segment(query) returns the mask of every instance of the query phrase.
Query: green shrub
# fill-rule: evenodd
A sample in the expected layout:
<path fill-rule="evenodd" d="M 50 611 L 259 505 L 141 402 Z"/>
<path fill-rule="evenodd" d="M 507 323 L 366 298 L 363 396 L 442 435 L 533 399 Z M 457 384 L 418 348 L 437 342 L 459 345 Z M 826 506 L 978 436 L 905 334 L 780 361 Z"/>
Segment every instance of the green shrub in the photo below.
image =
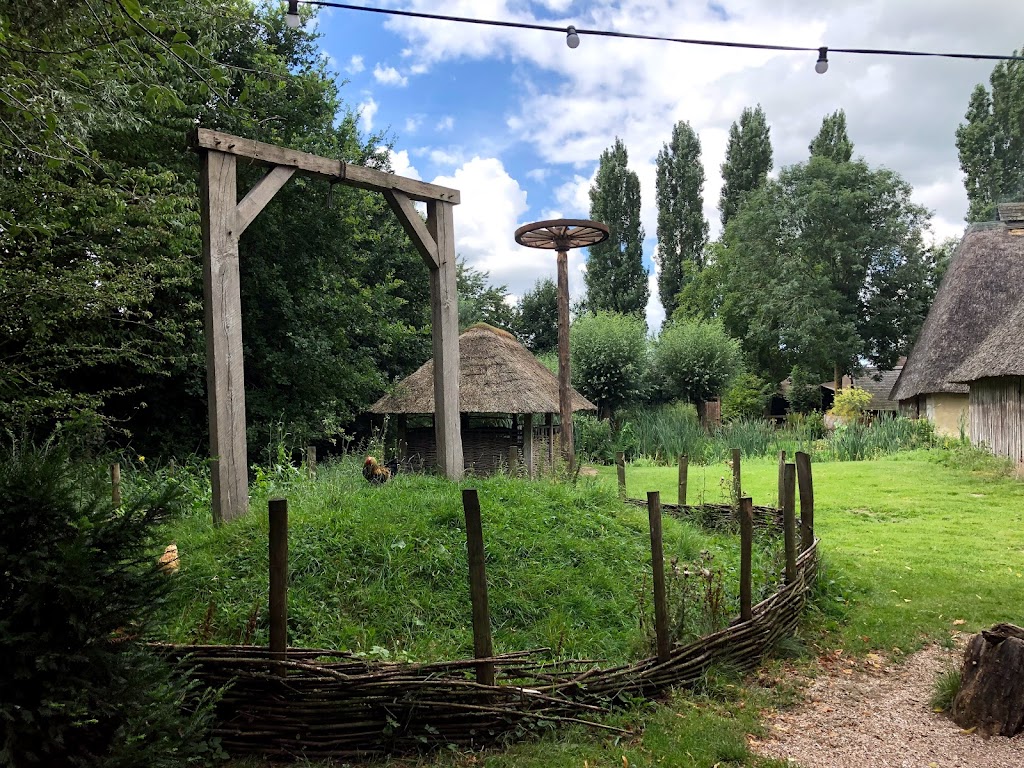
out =
<path fill-rule="evenodd" d="M 0 764 L 15 766 L 177 766 L 195 764 L 209 748 L 203 735 L 210 705 L 198 704 L 191 715 L 182 708 L 191 691 L 171 666 L 142 644 L 173 579 L 156 570 L 155 527 L 167 519 L 177 495 L 169 489 L 114 507 L 105 470 L 73 462 L 67 450 L 53 442 L 40 450 L 11 444 L 0 451 L 0 575 L 0 679 L 5 683 L 0 705 Z"/>
<path fill-rule="evenodd" d="M 771 399 L 773 388 L 761 378 L 751 373 L 746 373 L 735 377 L 723 396 L 721 404 L 723 420 L 729 422 L 741 419 L 760 419 L 764 417 L 766 409 Z"/>
<path fill-rule="evenodd" d="M 708 447 L 708 435 L 700 423 L 695 407 L 688 403 L 674 403 L 660 406 L 631 409 L 621 412 L 622 427 L 616 439 L 616 450 L 624 451 L 629 459 L 641 456 L 672 462 L 681 454 L 687 454 L 694 463 L 703 461 Z"/>
<path fill-rule="evenodd" d="M 615 450 L 612 440 L 611 423 L 606 420 L 600 420 L 589 414 L 575 414 L 573 421 L 573 433 L 576 456 L 585 461 L 604 463 L 611 463 L 614 459 Z"/>
<path fill-rule="evenodd" d="M 654 348 L 654 368 L 666 399 L 698 402 L 713 399 L 721 395 L 732 379 L 740 373 L 742 364 L 739 342 L 729 336 L 719 321 L 695 321 L 679 322 L 663 330 Z"/>
<path fill-rule="evenodd" d="M 821 377 L 799 366 L 795 366 L 790 375 L 791 385 L 787 395 L 789 410 L 793 413 L 803 414 L 818 411 L 822 408 L 822 398 L 820 382 Z"/>
<path fill-rule="evenodd" d="M 962 678 L 960 669 L 950 666 L 938 674 L 934 683 L 929 703 L 934 711 L 947 711 L 952 708 L 953 702 L 960 690 Z"/>
<path fill-rule="evenodd" d="M 601 311 L 595 314 L 587 314 L 577 319 L 573 325 L 570 339 L 572 380 L 575 387 L 599 407 L 599 416 L 610 417 L 620 406 L 639 399 L 644 383 L 644 372 L 648 364 L 648 352 L 645 320 L 633 316 Z"/>
<path fill-rule="evenodd" d="M 830 412 L 847 423 L 858 421 L 863 419 L 866 407 L 871 402 L 872 396 L 867 390 L 849 388 L 840 391 L 835 397 L 834 404 Z"/>

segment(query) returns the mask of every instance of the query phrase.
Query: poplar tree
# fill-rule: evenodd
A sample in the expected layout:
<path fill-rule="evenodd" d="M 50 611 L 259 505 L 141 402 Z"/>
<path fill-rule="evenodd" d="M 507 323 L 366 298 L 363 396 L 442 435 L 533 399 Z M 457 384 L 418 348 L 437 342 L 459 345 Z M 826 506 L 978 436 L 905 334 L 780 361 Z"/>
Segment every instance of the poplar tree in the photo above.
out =
<path fill-rule="evenodd" d="M 763 186 L 773 165 L 773 153 L 770 137 L 770 130 L 762 107 L 758 104 L 755 108 L 744 108 L 738 123 L 734 122 L 730 128 L 725 160 L 721 166 L 723 182 L 719 206 L 723 228 L 737 211 L 745 198 L 753 191 Z"/>
<path fill-rule="evenodd" d="M 824 118 L 818 133 L 809 145 L 810 157 L 825 157 L 836 163 L 845 163 L 851 160 L 853 152 L 853 144 L 849 138 L 847 131 L 847 124 L 844 110 L 840 109 Z"/>
<path fill-rule="evenodd" d="M 995 206 L 999 202 L 1024 199 L 1024 61 L 1005 61 L 996 65 L 990 77 L 991 93 L 980 83 L 972 93 L 966 115 L 967 124 L 961 124 L 956 131 L 956 145 L 959 152 L 960 165 L 965 175 L 965 185 L 969 202 L 967 221 L 979 221 L 992 218 Z"/>
<path fill-rule="evenodd" d="M 683 287 L 685 274 L 684 263 L 689 262 L 699 270 L 703 267 L 703 252 L 708 236 L 708 224 L 703 215 L 703 199 L 704 171 L 701 161 L 701 147 L 699 138 L 687 121 L 679 121 L 673 129 L 671 142 L 664 145 L 656 158 L 656 179 L 658 251 L 656 256 L 660 268 L 658 278 L 659 296 L 667 317 L 671 317 L 678 304 L 678 293 Z"/>
<path fill-rule="evenodd" d="M 628 154 L 624 143 L 617 136 L 614 145 L 602 153 L 595 181 L 590 190 L 590 218 L 607 224 L 611 234 L 606 241 L 590 248 L 585 281 L 587 289 L 587 307 L 592 311 L 602 310 L 644 316 L 649 295 L 647 273 L 642 264 L 642 247 L 644 231 L 640 221 L 641 200 L 639 179 L 636 173 L 628 169 Z"/>

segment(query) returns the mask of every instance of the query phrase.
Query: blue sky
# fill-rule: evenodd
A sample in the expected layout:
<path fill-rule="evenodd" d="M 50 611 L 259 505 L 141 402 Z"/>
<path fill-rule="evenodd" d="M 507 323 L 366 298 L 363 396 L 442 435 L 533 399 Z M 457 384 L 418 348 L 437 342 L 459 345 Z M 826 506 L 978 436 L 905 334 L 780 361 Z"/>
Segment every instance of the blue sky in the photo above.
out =
<path fill-rule="evenodd" d="M 588 218 L 588 192 L 601 152 L 621 136 L 642 185 L 646 267 L 651 274 L 650 326 L 657 329 L 664 315 L 657 298 L 653 257 L 656 249 L 654 158 L 678 120 L 688 120 L 701 137 L 706 178 L 703 201 L 713 237 L 719 235 L 718 201 L 727 132 L 744 107 L 761 103 L 771 126 L 776 168 L 802 161 L 824 114 L 845 108 L 856 154 L 871 164 L 896 170 L 913 185 L 915 200 L 934 212 L 932 237 L 960 235 L 967 205 L 953 139 L 974 84 L 987 81 L 993 63 L 830 54 L 830 70 L 822 76 L 814 72 L 815 54 L 744 51 L 586 36 L 575 51 L 566 47 L 564 34 L 399 18 L 342 9 L 320 9 L 316 21 L 324 54 L 340 79 L 344 101 L 360 111 L 364 131 L 386 131 L 394 143 L 393 166 L 398 173 L 460 188 L 463 199 L 455 214 L 457 250 L 464 259 L 518 296 L 555 270 L 553 254 L 521 248 L 512 239 L 518 224 L 559 216 Z M 602 3 L 567 0 L 388 0 L 363 4 L 443 14 L 661 35 L 807 46 L 902 48 L 980 53 L 1010 53 L 1024 44 L 1024 3 L 1013 0 L 758 0 L 608 0 Z M 571 253 L 570 287 L 574 297 L 582 294 L 586 252 Z"/>

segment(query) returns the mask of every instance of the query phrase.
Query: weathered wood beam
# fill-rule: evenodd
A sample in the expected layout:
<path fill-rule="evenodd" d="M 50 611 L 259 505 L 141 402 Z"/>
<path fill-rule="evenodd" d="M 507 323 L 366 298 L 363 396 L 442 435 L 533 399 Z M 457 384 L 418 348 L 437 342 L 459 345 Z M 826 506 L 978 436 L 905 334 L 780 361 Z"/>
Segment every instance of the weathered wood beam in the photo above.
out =
<path fill-rule="evenodd" d="M 438 463 L 443 474 L 449 479 L 460 480 L 464 474 L 464 458 L 460 427 L 460 357 L 458 333 L 458 297 L 456 281 L 456 261 L 453 214 L 453 204 L 432 200 L 428 205 L 427 229 L 437 245 L 438 267 L 430 270 L 435 414 L 435 433 Z"/>
<path fill-rule="evenodd" d="M 410 197 L 401 192 L 386 189 L 383 193 L 410 239 L 421 255 L 430 270 L 437 269 L 439 265 L 437 243 L 431 235 L 423 219 L 415 208 Z"/>
<path fill-rule="evenodd" d="M 204 128 L 199 128 L 190 135 L 190 145 L 196 149 L 214 150 L 245 158 L 262 165 L 293 167 L 302 174 L 373 191 L 397 190 L 416 200 L 428 202 L 440 201 L 455 205 L 461 201 L 459 191 L 386 172 L 256 141 Z"/>
<path fill-rule="evenodd" d="M 294 175 L 296 168 L 287 166 L 275 166 L 259 180 L 236 206 L 236 221 L 233 232 L 236 237 L 240 236 L 249 225 L 284 185 Z"/>
<path fill-rule="evenodd" d="M 234 155 L 217 152 L 205 152 L 201 175 L 201 208 L 203 243 L 204 310 L 212 483 L 212 501 L 214 522 L 219 524 L 244 515 L 248 509 L 248 465 L 247 456 L 238 238 L 233 231 L 237 221 L 236 159 Z"/>

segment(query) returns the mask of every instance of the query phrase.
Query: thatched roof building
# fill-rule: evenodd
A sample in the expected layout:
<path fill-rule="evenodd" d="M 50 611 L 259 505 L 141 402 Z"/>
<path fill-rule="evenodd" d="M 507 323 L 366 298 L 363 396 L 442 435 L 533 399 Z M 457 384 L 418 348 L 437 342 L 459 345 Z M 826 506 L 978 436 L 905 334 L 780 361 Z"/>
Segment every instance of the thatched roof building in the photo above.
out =
<path fill-rule="evenodd" d="M 517 449 L 532 472 L 534 460 L 527 461 L 527 454 L 532 454 L 535 443 L 549 446 L 554 434 L 553 416 L 559 412 L 559 390 L 557 378 L 534 357 L 512 334 L 481 322 L 459 336 L 460 364 L 460 407 L 464 453 L 467 469 L 489 471 L 508 460 L 509 448 Z M 433 384 L 433 360 L 430 360 L 370 407 L 370 412 L 376 414 L 396 414 L 400 416 L 431 415 L 434 411 Z M 404 430 L 400 418 L 400 432 L 404 432 L 409 457 L 418 457 L 426 466 L 432 466 L 434 453 L 433 430 L 426 428 Z M 573 411 L 597 411 L 596 407 L 573 388 L 571 392 Z M 546 426 L 536 423 L 533 416 L 545 415 Z M 516 416 L 523 416 L 521 424 Z"/>
<path fill-rule="evenodd" d="M 956 434 L 959 430 L 958 424 L 966 415 L 968 386 L 954 380 L 953 373 L 979 346 L 1011 309 L 1024 298 L 1024 237 L 1015 234 L 1014 219 L 1004 218 L 1000 221 L 970 225 L 954 255 L 927 318 L 890 395 L 891 399 L 899 401 L 902 412 L 931 418 L 941 433 Z M 999 208 L 1001 217 L 1016 216 L 1016 208 L 1002 204 Z"/>
<path fill-rule="evenodd" d="M 906 357 L 901 357 L 894 368 L 890 370 L 882 370 L 872 367 L 865 367 L 863 374 L 853 378 L 852 386 L 869 392 L 872 398 L 864 410 L 871 413 L 894 413 L 898 411 L 898 402 L 890 398 L 890 394 L 899 376 L 906 361 Z"/>

